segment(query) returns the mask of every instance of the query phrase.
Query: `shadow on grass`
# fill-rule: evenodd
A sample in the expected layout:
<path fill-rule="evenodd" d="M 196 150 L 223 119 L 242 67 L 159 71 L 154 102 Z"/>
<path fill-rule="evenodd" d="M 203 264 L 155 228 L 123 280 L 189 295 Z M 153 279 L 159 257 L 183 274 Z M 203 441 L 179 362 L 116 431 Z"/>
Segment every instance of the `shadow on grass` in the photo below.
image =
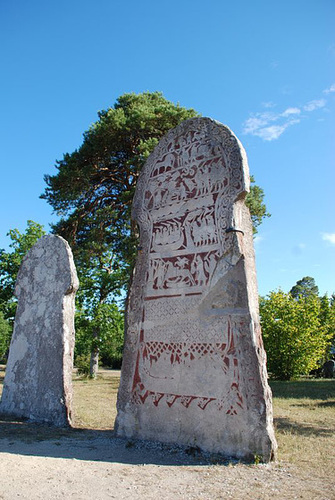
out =
<path fill-rule="evenodd" d="M 335 409 L 335 401 L 324 401 L 326 402 L 321 402 L 316 404 L 316 406 L 321 407 L 334 407 Z"/>
<path fill-rule="evenodd" d="M 289 381 L 270 381 L 270 384 L 274 397 L 283 398 L 305 398 L 325 400 L 335 398 L 335 379 L 326 379 L 328 380 L 320 379 L 312 380 Z"/>
<path fill-rule="evenodd" d="M 116 437 L 114 430 L 98 430 L 71 428 L 56 428 L 48 425 L 36 424 L 0 415 L 0 453 L 7 453 L 20 455 L 82 460 L 124 464 L 131 465 L 160 465 L 169 466 L 194 465 L 203 466 L 216 464 L 227 465 L 240 462 L 230 457 L 228 458 L 218 454 L 210 454 L 202 453 L 198 447 L 183 448 L 178 446 L 155 442 L 130 440 Z"/>
<path fill-rule="evenodd" d="M 311 402 L 295 404 L 290 405 L 290 406 L 300 408 L 310 408 L 314 409 L 321 408 L 330 408 L 334 407 L 335 409 L 335 400 L 331 400 L 333 401 L 314 402 Z"/>
<path fill-rule="evenodd" d="M 326 437 L 334 434 L 334 430 L 332 429 L 318 426 L 308 425 L 296 422 L 286 417 L 281 417 L 279 418 L 275 418 L 274 421 L 275 429 L 278 431 L 289 432 L 293 434 L 297 434 L 303 436 L 311 437 L 312 436 L 318 437 L 322 436 Z"/>
<path fill-rule="evenodd" d="M 64 437 L 80 439 L 82 437 L 85 439 L 90 437 L 90 432 L 94 433 L 94 435 L 99 435 L 104 436 L 108 434 L 113 434 L 113 430 L 84 429 L 73 427 L 67 427 L 61 428 L 46 424 L 33 423 L 27 419 L 9 416 L 9 415 L 0 413 L 0 439 L 6 438 L 15 440 L 18 439 L 27 443 L 39 441 L 57 439 Z"/>

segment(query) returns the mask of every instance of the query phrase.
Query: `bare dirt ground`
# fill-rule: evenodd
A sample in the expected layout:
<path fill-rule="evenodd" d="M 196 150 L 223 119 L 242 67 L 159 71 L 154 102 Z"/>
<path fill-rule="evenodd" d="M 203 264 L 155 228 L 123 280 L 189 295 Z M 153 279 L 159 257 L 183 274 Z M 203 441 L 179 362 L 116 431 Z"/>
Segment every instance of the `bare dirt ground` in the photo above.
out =
<path fill-rule="evenodd" d="M 0 498 L 4 500 L 21 499 L 84 499 L 89 498 L 102 499 L 156 499 L 161 497 L 165 499 L 249 499 L 335 499 L 334 476 L 320 478 L 319 483 L 312 478 L 300 474 L 294 466 L 286 464 L 254 465 L 233 464 L 210 465 L 201 463 L 199 459 L 175 450 L 146 446 L 127 447 L 128 443 L 110 435 L 104 436 L 94 432 L 89 435 L 73 438 L 62 437 L 55 440 L 36 442 L 23 442 L 0 439 L 1 458 L 0 465 Z"/>
<path fill-rule="evenodd" d="M 73 429 L 57 430 L 53 428 L 0 418 L 0 500 L 23 499 L 27 500 L 82 499 L 92 498 L 96 500 L 115 499 L 206 499 L 210 500 L 221 499 L 314 499 L 335 500 L 335 477 L 334 456 L 326 459 L 319 465 L 315 454 L 315 466 L 310 466 L 311 458 L 304 457 L 304 449 L 310 456 L 311 450 L 306 448 L 310 439 L 325 439 L 324 444 L 331 438 L 329 433 L 315 437 L 315 427 L 312 436 L 296 432 L 283 427 L 277 433 L 283 452 L 278 462 L 270 464 L 249 465 L 230 461 L 220 461 L 219 457 L 201 455 L 195 450 L 184 451 L 176 447 L 141 442 L 137 443 L 117 438 L 111 429 L 87 429 L 80 425 Z M 90 382 L 78 381 L 77 391 L 97 388 L 99 384 Z M 299 453 L 299 459 L 294 458 L 292 454 Z M 294 443 L 288 447 L 284 440 Z M 311 407 L 310 414 L 315 414 Z M 293 459 L 287 460 L 290 455 Z M 108 383 L 111 388 L 110 378 Z"/>

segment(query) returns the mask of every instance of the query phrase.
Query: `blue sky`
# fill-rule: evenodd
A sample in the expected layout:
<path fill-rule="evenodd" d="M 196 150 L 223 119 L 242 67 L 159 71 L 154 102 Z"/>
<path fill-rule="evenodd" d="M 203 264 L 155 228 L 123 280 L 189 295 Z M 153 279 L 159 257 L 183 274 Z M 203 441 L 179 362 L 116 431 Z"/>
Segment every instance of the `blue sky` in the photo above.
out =
<path fill-rule="evenodd" d="M 48 204 L 39 198 L 45 187 L 43 175 L 55 173 L 55 160 L 80 146 L 83 132 L 97 119 L 97 111 L 113 105 L 118 96 L 126 92 L 162 91 L 165 97 L 228 125 L 241 140 L 247 152 L 251 172 L 265 192 L 267 208 L 273 216 L 264 222 L 255 241 L 259 290 L 262 295 L 280 287 L 287 292 L 302 276 L 313 275 L 322 294 L 335 292 L 335 118 L 335 2 L 331 0 L 237 0 L 233 2 L 224 0 L 161 0 L 60 0 L 53 2 L 38 0 L 2 0 L 0 4 L 0 45 L 1 65 L 0 94 L 0 158 L 1 172 L 0 195 L 1 210 L 0 229 L 0 248 L 9 248 L 8 230 L 15 227 L 24 232 L 28 218 L 46 226 L 57 219 Z"/>

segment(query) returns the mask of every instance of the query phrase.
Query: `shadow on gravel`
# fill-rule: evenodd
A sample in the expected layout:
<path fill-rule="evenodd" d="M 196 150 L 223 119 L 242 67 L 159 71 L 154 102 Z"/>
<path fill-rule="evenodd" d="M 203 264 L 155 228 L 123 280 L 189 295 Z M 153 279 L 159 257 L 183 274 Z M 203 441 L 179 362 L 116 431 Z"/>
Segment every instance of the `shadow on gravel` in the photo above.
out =
<path fill-rule="evenodd" d="M 335 434 L 333 429 L 317 426 L 307 425 L 296 422 L 290 419 L 285 417 L 284 417 L 274 419 L 275 429 L 277 430 L 284 431 L 305 436 L 314 436 L 318 437 L 323 436 L 329 436 Z"/>
<path fill-rule="evenodd" d="M 6 453 L 77 460 L 96 461 L 132 465 L 161 465 L 168 466 L 195 465 L 199 466 L 216 464 L 229 465 L 239 463 L 236 459 L 224 457 L 218 454 L 206 454 L 196 447 L 183 448 L 177 446 L 147 441 L 137 441 L 118 438 L 112 430 L 97 430 L 68 428 L 62 429 L 40 424 L 35 424 L 22 420 L 12 420 L 0 415 L 0 453 Z"/>

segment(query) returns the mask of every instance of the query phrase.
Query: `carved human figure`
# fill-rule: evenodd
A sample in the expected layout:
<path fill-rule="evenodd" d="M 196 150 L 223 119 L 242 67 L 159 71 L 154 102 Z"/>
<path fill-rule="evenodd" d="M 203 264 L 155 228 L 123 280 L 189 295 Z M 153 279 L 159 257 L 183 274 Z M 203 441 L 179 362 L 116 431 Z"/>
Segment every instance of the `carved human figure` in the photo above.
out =
<path fill-rule="evenodd" d="M 199 254 L 194 257 L 194 259 L 191 265 L 191 273 L 195 275 L 195 282 L 200 286 L 204 285 L 206 280 L 206 276 L 204 270 L 204 264 L 202 259 L 200 255 Z"/>
<path fill-rule="evenodd" d="M 157 262 L 156 275 L 155 273 L 156 281 L 156 285 L 158 289 L 162 289 L 163 287 L 166 275 L 166 267 L 164 261 L 161 260 Z"/>
<path fill-rule="evenodd" d="M 74 346 L 74 298 L 78 285 L 78 281 L 71 251 L 66 241 L 58 236 L 49 235 L 41 238 L 24 258 L 18 274 L 15 290 L 18 301 L 13 334 L 8 359 L 0 408 L 1 412 L 61 426 L 71 424 L 73 350 Z"/>

